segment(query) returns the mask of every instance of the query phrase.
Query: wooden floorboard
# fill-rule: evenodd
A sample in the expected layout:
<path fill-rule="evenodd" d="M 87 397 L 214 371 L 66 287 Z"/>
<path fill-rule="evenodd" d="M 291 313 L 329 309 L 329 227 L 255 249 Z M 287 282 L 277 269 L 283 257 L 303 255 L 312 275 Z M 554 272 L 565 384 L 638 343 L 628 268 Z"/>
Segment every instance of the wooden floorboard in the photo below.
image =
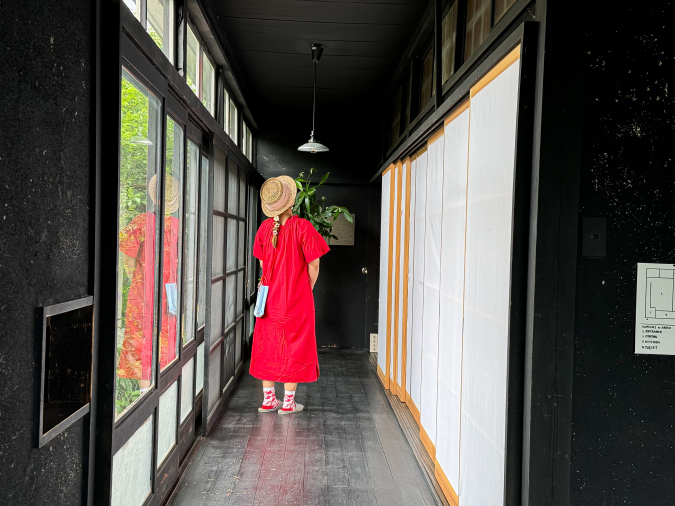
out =
<path fill-rule="evenodd" d="M 372 370 L 365 352 L 333 350 L 319 353 L 321 376 L 318 382 L 298 385 L 297 401 L 306 406 L 302 413 L 282 417 L 274 413 L 258 413 L 257 408 L 262 402 L 261 384 L 245 372 L 232 394 L 221 420 L 199 449 L 172 504 L 176 506 L 210 505 L 251 506 L 277 505 L 300 506 L 428 506 L 436 503 L 378 379 Z M 283 385 L 277 385 L 277 396 L 283 399 Z"/>

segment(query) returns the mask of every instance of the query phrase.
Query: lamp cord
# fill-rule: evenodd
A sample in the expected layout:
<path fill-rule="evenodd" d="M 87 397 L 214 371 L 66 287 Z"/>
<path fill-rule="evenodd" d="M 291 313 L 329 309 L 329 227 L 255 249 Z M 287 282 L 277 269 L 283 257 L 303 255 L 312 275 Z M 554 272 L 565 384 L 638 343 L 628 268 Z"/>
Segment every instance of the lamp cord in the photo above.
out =
<path fill-rule="evenodd" d="M 314 131 L 315 125 L 315 115 L 316 95 L 316 68 L 317 64 L 315 60 L 314 73 L 314 87 L 313 108 L 313 119 L 312 136 Z"/>

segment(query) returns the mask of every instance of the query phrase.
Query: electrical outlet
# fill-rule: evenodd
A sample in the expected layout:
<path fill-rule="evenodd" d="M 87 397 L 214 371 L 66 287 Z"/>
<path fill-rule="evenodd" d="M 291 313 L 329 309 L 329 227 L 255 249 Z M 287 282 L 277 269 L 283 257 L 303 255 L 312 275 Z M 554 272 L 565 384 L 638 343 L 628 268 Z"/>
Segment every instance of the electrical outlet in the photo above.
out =
<path fill-rule="evenodd" d="M 370 352 L 375 354 L 378 350 L 378 334 L 370 334 Z"/>

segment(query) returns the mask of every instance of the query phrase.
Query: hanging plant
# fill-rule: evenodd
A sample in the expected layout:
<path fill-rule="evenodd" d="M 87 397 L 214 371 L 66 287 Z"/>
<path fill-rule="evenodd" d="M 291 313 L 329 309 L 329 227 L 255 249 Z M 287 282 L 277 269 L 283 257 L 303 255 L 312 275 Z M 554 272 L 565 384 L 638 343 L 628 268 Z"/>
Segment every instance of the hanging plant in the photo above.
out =
<path fill-rule="evenodd" d="M 319 183 L 312 187 L 310 180 L 314 172 L 312 167 L 306 180 L 305 175 L 301 172 L 295 180 L 298 191 L 293 209 L 293 213 L 298 216 L 308 220 L 327 242 L 331 239 L 338 239 L 332 233 L 333 224 L 341 213 L 348 222 L 353 224 L 353 219 L 347 208 L 334 205 L 326 206 L 325 202 L 326 198 L 322 197 L 317 203 L 316 190 L 324 184 L 329 176 L 330 172 L 325 173 Z"/>

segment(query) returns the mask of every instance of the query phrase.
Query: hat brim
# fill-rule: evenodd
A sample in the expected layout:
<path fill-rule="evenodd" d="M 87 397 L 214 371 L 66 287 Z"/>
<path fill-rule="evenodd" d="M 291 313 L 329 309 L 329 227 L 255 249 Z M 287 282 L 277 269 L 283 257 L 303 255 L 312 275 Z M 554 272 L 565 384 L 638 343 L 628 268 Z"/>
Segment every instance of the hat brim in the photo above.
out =
<path fill-rule="evenodd" d="M 265 203 L 261 201 L 261 207 L 263 212 L 267 217 L 272 218 L 280 215 L 288 209 L 293 207 L 297 194 L 297 186 L 294 179 L 288 176 L 279 176 L 275 178 L 279 180 L 288 187 L 290 191 L 290 195 L 287 203 L 283 207 L 278 210 L 273 211 L 269 209 Z"/>

